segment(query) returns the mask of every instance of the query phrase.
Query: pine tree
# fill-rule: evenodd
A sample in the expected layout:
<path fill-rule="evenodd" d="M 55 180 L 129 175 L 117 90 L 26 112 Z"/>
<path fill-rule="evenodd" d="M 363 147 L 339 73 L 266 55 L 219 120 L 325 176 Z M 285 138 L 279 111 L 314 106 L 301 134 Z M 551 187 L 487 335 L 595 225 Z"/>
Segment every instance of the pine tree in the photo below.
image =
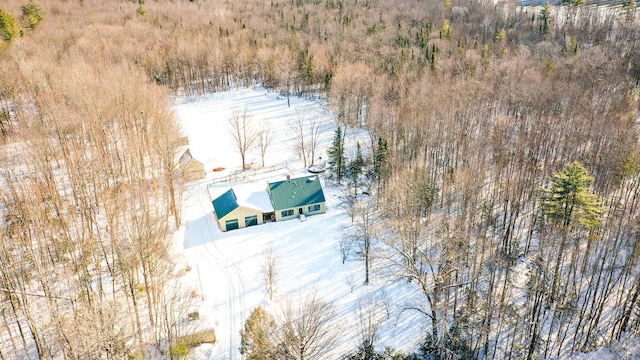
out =
<path fill-rule="evenodd" d="M 22 22 L 24 27 L 33 30 L 44 20 L 44 16 L 46 13 L 42 8 L 37 1 L 32 1 L 22 6 Z"/>
<path fill-rule="evenodd" d="M 15 17 L 10 13 L 1 9 L 0 10 L 0 48 L 9 44 L 17 37 L 20 35 L 20 29 L 19 24 Z"/>
<path fill-rule="evenodd" d="M 543 212 L 547 220 L 562 226 L 567 227 L 574 225 L 576 222 L 588 228 L 592 228 L 598 223 L 602 210 L 598 196 L 590 192 L 590 187 L 594 179 L 589 173 L 587 169 L 579 162 L 572 162 L 564 167 L 563 171 L 555 172 L 550 179 L 550 187 L 543 189 Z"/>
<path fill-rule="evenodd" d="M 386 175 L 388 163 L 388 158 L 389 154 L 388 143 L 386 139 L 379 137 L 377 142 L 377 146 L 373 161 L 374 161 L 373 168 L 373 176 L 376 181 L 381 182 Z"/>
<path fill-rule="evenodd" d="M 359 346 L 355 352 L 347 355 L 342 360 L 381 360 L 384 358 L 380 355 L 375 353 L 375 349 L 372 343 L 369 339 L 365 339 Z"/>
<path fill-rule="evenodd" d="M 355 159 L 350 163 L 349 168 L 349 172 L 348 177 L 354 187 L 354 195 L 357 195 L 357 189 L 358 181 L 363 172 L 362 168 L 365 164 L 360 144 L 357 141 L 357 147 Z"/>
<path fill-rule="evenodd" d="M 276 348 L 274 336 L 277 325 L 273 316 L 260 307 L 254 309 L 245 323 L 244 329 L 240 331 L 241 341 L 240 353 L 248 360 L 267 360 L 275 358 L 276 352 Z"/>
<path fill-rule="evenodd" d="M 547 35 L 549 31 L 549 27 L 552 19 L 550 2 L 546 2 L 541 10 L 539 15 L 540 27 L 540 31 L 543 35 Z"/>
<path fill-rule="evenodd" d="M 444 19 L 443 22 L 440 32 L 440 39 L 443 39 L 450 40 L 452 36 L 451 27 L 449 21 L 446 19 Z"/>
<path fill-rule="evenodd" d="M 337 179 L 338 184 L 340 184 L 346 168 L 346 160 L 344 154 L 344 138 L 342 130 L 340 126 L 338 126 L 335 132 L 332 145 L 327 151 L 330 167 L 331 170 L 335 172 Z"/>
<path fill-rule="evenodd" d="M 550 187 L 543 189 L 542 208 L 542 215 L 547 222 L 556 226 L 560 233 L 560 240 L 555 252 L 555 260 L 552 273 L 552 282 L 548 301 L 553 302 L 559 298 L 565 297 L 560 291 L 561 276 L 565 251 L 567 246 L 569 234 L 578 224 L 589 230 L 593 229 L 599 222 L 603 211 L 598 196 L 590 192 L 590 187 L 594 179 L 580 162 L 571 162 L 560 171 L 553 173 L 550 179 Z M 577 258 L 578 244 L 577 240 L 574 244 L 574 254 L 573 258 Z"/>

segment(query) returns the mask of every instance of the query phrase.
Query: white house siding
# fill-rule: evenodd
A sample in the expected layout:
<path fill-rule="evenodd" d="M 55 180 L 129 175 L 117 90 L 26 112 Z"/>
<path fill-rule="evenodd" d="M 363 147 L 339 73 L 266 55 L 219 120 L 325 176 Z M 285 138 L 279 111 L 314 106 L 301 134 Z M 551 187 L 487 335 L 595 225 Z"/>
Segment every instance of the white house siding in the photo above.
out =
<path fill-rule="evenodd" d="M 282 221 L 294 219 L 299 216 L 299 209 L 302 208 L 303 214 L 306 216 L 321 214 L 324 214 L 326 211 L 325 202 L 308 205 L 305 205 L 300 207 L 275 211 L 276 221 Z M 319 205 L 320 209 L 316 211 L 309 211 L 309 207 L 313 207 L 315 205 Z M 282 213 L 288 210 L 292 210 L 293 214 L 289 216 L 283 216 Z"/>

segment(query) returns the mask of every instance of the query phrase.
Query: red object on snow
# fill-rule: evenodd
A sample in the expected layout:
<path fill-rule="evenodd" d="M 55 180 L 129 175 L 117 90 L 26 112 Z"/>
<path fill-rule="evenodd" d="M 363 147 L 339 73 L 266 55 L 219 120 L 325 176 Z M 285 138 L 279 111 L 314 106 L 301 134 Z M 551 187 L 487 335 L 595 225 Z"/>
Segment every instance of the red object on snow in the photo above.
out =
<path fill-rule="evenodd" d="M 223 167 L 216 167 L 218 168 L 214 168 L 213 171 L 215 172 L 219 172 L 225 170 L 225 168 Z"/>

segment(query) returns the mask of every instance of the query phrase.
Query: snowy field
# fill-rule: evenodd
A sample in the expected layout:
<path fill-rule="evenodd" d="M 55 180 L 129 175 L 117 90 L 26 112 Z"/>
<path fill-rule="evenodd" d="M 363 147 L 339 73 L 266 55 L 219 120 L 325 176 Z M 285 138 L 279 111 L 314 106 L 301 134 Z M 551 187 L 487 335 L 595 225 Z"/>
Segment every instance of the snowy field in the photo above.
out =
<path fill-rule="evenodd" d="M 175 240 L 183 256 L 182 261 L 191 268 L 184 277 L 184 283 L 197 295 L 193 309 L 199 312 L 198 328 L 215 328 L 218 340 L 215 345 L 202 345 L 191 352 L 191 359 L 239 359 L 240 333 L 246 319 L 255 307 L 262 306 L 278 318 L 288 302 L 295 302 L 314 292 L 322 299 L 332 305 L 336 315 L 333 320 L 342 333 L 334 350 L 327 358 L 334 359 L 355 349 L 359 343 L 358 329 L 361 309 L 371 312 L 380 326 L 378 347 L 389 346 L 406 351 L 416 350 L 426 324 L 424 316 L 414 311 L 402 311 L 408 301 L 421 297 L 406 282 L 377 276 L 374 268 L 370 285 L 364 286 L 364 262 L 354 258 L 343 264 L 338 244 L 344 230 L 351 218 L 339 207 L 344 187 L 323 179 L 327 208 L 327 214 L 308 217 L 306 222 L 295 220 L 266 224 L 224 233 L 219 228 L 213 213 L 208 191 L 220 193 L 233 185 L 257 181 L 282 179 L 287 175 L 294 177 L 308 174 L 294 149 L 295 143 L 289 125 L 290 120 L 302 114 L 320 122 L 321 140 L 319 156 L 324 156 L 333 136 L 336 122 L 321 102 L 291 98 L 291 107 L 287 107 L 287 100 L 259 89 L 218 93 L 206 97 L 185 99 L 175 107 L 189 141 L 193 156 L 205 164 L 208 178 L 187 184 L 184 196 L 184 223 Z M 265 167 L 278 169 L 263 173 L 252 171 L 233 177 L 241 167 L 240 157 L 232 144 L 228 131 L 228 122 L 232 109 L 246 109 L 255 124 L 271 130 L 274 139 L 265 156 Z M 272 302 L 268 297 L 262 275 L 264 252 L 271 247 L 275 250 L 277 261 L 276 291 Z M 350 132 L 347 137 L 353 147 L 356 137 L 367 150 L 368 137 L 364 133 Z M 257 151 L 248 156 L 249 162 L 260 165 L 260 157 Z M 215 167 L 225 167 L 225 172 L 211 172 Z M 198 279 L 200 273 L 202 293 Z"/>

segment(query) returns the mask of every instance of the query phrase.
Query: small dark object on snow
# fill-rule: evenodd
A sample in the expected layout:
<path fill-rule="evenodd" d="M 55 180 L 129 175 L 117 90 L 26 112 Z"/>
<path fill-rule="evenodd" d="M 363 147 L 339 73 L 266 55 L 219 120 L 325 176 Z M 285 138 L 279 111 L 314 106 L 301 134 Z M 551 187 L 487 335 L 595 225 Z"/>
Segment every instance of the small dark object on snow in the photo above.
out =
<path fill-rule="evenodd" d="M 195 320 L 199 320 L 199 312 L 197 311 L 192 312 L 188 313 L 188 319 L 192 321 Z"/>

